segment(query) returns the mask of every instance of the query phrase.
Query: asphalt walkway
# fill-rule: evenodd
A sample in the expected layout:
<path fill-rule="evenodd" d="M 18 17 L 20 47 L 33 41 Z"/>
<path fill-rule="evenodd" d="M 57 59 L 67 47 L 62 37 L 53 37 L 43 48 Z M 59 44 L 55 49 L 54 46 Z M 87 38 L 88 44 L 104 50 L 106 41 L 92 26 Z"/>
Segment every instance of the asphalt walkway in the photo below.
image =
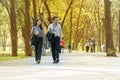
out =
<path fill-rule="evenodd" d="M 105 53 L 102 53 L 98 52 L 94 53 L 76 52 L 74 50 L 74 52 L 70 54 L 66 52 L 60 54 L 60 63 L 56 64 L 52 64 L 52 60 L 51 56 L 42 56 L 42 59 L 41 64 L 36 64 L 34 60 L 34 56 L 33 58 L 21 59 L 8 61 L 4 61 L 0 62 L 0 80 L 120 80 L 120 58 L 119 54 L 118 57 L 107 57 L 106 58 Z"/>

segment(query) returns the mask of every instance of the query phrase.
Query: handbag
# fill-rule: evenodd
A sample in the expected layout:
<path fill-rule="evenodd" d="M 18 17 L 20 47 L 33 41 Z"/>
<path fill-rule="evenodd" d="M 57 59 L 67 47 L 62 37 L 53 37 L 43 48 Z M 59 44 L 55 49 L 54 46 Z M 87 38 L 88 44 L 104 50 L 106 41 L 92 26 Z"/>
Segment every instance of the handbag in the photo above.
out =
<path fill-rule="evenodd" d="M 31 45 L 35 45 L 37 40 L 37 36 L 33 34 L 31 38 Z"/>
<path fill-rule="evenodd" d="M 35 45 L 38 37 L 34 34 L 32 32 L 30 43 L 31 41 L 31 45 Z M 34 31 L 34 28 L 33 29 Z"/>

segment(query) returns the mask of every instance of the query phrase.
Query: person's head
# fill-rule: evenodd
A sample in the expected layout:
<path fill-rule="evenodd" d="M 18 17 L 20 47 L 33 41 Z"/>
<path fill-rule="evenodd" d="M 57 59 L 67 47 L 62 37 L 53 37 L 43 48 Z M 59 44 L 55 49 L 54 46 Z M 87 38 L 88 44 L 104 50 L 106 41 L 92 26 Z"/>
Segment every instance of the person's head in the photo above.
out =
<path fill-rule="evenodd" d="M 42 20 L 43 19 L 39 18 L 35 20 L 34 25 L 35 26 L 39 26 L 42 30 Z"/>
<path fill-rule="evenodd" d="M 38 18 L 37 20 L 36 18 L 34 25 L 37 26 L 41 25 L 42 23 L 42 19 Z"/>
<path fill-rule="evenodd" d="M 55 16 L 53 17 L 52 18 L 52 22 L 56 24 L 58 23 L 58 18 L 59 17 Z"/>

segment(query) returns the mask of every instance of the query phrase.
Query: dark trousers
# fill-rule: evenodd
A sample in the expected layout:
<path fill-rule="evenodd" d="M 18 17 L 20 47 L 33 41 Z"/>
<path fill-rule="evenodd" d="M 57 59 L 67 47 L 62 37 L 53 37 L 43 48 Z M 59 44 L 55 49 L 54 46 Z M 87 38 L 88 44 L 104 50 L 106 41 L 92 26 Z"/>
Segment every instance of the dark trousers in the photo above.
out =
<path fill-rule="evenodd" d="M 61 53 L 62 47 L 60 44 L 59 49 L 59 53 Z"/>
<path fill-rule="evenodd" d="M 59 52 L 60 48 L 60 37 L 56 36 L 58 37 L 54 37 L 54 41 L 52 42 L 51 43 L 52 52 L 52 56 L 54 61 L 59 60 L 59 56 L 60 50 Z"/>
<path fill-rule="evenodd" d="M 93 50 L 95 53 L 95 45 L 93 45 Z"/>
<path fill-rule="evenodd" d="M 43 41 L 43 37 L 39 37 L 37 41 L 36 40 L 35 49 L 35 59 L 36 61 L 41 60 L 42 47 Z"/>
<path fill-rule="evenodd" d="M 86 52 L 90 51 L 89 50 L 89 46 L 86 46 Z"/>

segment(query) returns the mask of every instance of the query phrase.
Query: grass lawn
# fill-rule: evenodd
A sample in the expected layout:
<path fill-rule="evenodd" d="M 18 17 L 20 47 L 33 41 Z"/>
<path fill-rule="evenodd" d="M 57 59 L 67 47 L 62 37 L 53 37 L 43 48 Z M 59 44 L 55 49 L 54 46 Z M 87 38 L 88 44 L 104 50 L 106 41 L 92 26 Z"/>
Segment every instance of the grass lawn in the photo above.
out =
<path fill-rule="evenodd" d="M 9 60 L 21 59 L 26 58 L 31 58 L 28 56 L 26 57 L 25 54 L 25 52 L 23 51 L 18 51 L 18 56 L 16 57 L 12 57 L 10 53 L 10 51 L 0 51 L 0 61 Z M 50 52 L 46 52 L 48 53 L 42 53 L 42 56 L 50 56 L 51 55 Z M 34 56 L 34 52 L 33 51 L 33 56 L 30 57 L 33 57 Z M 4 53 L 5 56 L 3 56 Z M 7 56 L 6 57 L 6 55 L 7 55 Z"/>
<path fill-rule="evenodd" d="M 26 57 L 24 51 L 20 51 L 18 52 L 18 56 L 16 57 L 12 57 L 10 53 L 11 52 L 5 51 L 0 51 L 0 55 L 1 53 L 0 57 L 0 61 L 8 60 L 12 60 L 25 58 L 29 58 L 30 57 Z M 8 56 L 2 56 L 3 54 L 6 55 Z"/>

